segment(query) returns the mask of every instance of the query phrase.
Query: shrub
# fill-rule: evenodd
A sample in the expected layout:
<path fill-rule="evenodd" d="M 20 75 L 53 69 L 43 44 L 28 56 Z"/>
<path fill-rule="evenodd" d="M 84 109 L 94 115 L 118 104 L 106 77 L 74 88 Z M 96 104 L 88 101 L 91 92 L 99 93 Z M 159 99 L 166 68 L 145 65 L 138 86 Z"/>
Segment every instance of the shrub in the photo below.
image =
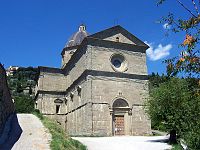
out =
<path fill-rule="evenodd" d="M 186 143 L 191 150 L 195 150 L 200 149 L 200 122 L 200 97 L 198 89 L 198 80 L 186 79 L 172 78 L 166 82 L 159 85 L 159 87 L 153 89 L 150 94 L 150 98 L 147 102 L 147 112 L 152 120 L 152 121 L 156 127 L 161 127 L 165 130 L 170 132 L 170 137 L 172 142 L 176 142 L 176 132 L 179 137 L 185 139 Z"/>
<path fill-rule="evenodd" d="M 16 112 L 19 113 L 31 113 L 34 109 L 34 102 L 32 98 L 30 96 L 26 95 L 19 95 L 21 96 L 16 96 L 14 100 L 15 100 L 15 104 Z"/>

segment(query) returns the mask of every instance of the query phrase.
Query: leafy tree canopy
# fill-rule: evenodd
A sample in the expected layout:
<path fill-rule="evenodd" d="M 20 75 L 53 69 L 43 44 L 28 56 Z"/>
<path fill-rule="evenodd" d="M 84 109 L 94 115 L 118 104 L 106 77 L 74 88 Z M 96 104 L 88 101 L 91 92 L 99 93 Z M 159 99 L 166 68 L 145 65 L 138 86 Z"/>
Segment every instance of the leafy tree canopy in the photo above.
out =
<path fill-rule="evenodd" d="M 36 83 L 36 82 L 38 75 L 38 69 L 36 68 L 31 67 L 25 68 L 20 67 L 13 75 L 9 76 L 8 77 L 8 84 L 11 91 L 12 96 L 15 101 L 16 112 L 19 113 L 29 113 L 33 111 L 34 107 L 34 99 L 33 101 L 34 91 L 33 93 Z"/>
<path fill-rule="evenodd" d="M 176 33 L 181 32 L 185 33 L 185 37 L 179 37 L 184 40 L 183 41 L 180 45 L 181 48 L 180 55 L 176 57 L 169 59 L 163 62 L 167 63 L 167 72 L 169 76 L 174 76 L 178 74 L 179 73 L 184 73 L 184 75 L 189 76 L 199 77 L 200 67 L 200 52 L 199 54 L 200 48 L 199 50 L 200 30 L 199 26 L 200 24 L 200 16 L 199 11 L 200 5 L 200 1 L 196 0 L 191 0 L 191 5 L 193 6 L 193 10 L 190 10 L 189 7 L 184 4 L 184 0 L 183 1 L 179 0 L 175 0 L 174 2 L 177 2 L 184 10 L 188 12 L 188 14 L 187 19 L 181 19 L 180 20 L 180 15 L 178 20 L 176 14 L 169 12 L 168 16 L 161 18 L 161 22 L 167 23 L 168 26 L 171 26 L 171 31 Z M 162 4 L 169 0 L 159 0 L 157 4 L 158 5 Z M 182 16 L 182 18 L 185 18 L 185 16 Z"/>

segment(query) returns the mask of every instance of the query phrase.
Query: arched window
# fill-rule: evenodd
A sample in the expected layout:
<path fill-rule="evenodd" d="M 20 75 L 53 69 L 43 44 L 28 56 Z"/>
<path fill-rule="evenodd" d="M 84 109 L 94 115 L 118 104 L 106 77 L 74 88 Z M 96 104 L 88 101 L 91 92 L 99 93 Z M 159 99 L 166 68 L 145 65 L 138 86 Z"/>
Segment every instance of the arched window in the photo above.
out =
<path fill-rule="evenodd" d="M 128 103 L 126 103 L 128 102 L 122 99 L 118 99 L 116 100 L 115 100 L 113 104 L 113 108 L 124 107 L 129 107 Z"/>
<path fill-rule="evenodd" d="M 116 42 L 119 42 L 119 37 L 116 37 Z"/>

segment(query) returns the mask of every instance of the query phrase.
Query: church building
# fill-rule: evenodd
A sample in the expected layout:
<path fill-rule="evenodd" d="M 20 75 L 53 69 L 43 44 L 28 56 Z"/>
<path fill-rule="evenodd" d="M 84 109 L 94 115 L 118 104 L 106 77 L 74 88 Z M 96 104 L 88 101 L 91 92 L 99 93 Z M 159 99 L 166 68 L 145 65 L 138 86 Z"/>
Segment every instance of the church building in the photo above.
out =
<path fill-rule="evenodd" d="M 44 115 L 57 121 L 57 122 L 70 136 L 108 136 L 131 135 L 144 135 L 151 134 L 151 122 L 145 113 L 144 107 L 144 103 L 148 95 L 148 82 L 146 60 L 146 51 L 148 47 L 146 44 L 122 27 L 118 25 L 90 35 L 87 33 L 85 25 L 80 25 L 78 32 L 75 33 L 66 44 L 61 53 L 62 59 L 62 64 L 61 68 L 39 67 L 39 72 L 38 82 L 36 88 L 35 107 Z"/>

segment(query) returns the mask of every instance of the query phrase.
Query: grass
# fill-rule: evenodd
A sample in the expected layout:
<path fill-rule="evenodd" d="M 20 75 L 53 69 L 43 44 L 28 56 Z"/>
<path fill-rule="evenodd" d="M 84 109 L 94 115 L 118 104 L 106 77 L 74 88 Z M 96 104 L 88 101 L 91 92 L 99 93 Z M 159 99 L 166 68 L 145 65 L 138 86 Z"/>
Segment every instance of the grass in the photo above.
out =
<path fill-rule="evenodd" d="M 52 136 L 52 140 L 50 146 L 52 150 L 85 150 L 87 149 L 86 146 L 85 146 L 78 141 L 76 140 L 74 140 L 67 135 L 64 131 L 57 123 L 50 119 L 44 116 L 37 111 L 33 112 L 33 114 L 37 116 L 42 122 L 44 125 L 50 132 Z"/>
<path fill-rule="evenodd" d="M 176 144 L 172 145 L 172 150 L 183 150 L 183 149 L 180 144 Z"/>

